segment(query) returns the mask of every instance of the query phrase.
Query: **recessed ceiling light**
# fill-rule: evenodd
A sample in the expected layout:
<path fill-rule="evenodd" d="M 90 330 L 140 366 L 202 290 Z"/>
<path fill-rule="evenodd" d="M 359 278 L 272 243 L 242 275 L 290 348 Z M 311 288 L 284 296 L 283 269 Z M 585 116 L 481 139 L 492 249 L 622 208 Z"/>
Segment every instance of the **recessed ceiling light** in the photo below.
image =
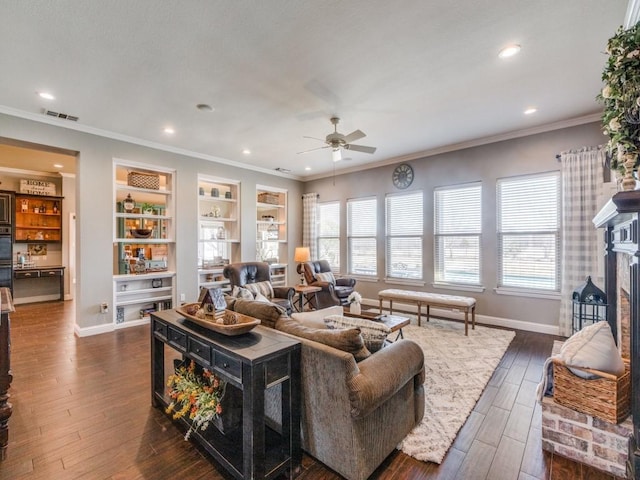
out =
<path fill-rule="evenodd" d="M 38 95 L 42 98 L 48 100 L 54 100 L 55 98 L 51 93 L 47 92 L 37 92 Z"/>
<path fill-rule="evenodd" d="M 499 58 L 507 58 L 515 55 L 519 53 L 521 49 L 521 45 L 513 44 L 515 45 L 510 45 L 500 50 L 499 55 L 498 53 Z"/>
<path fill-rule="evenodd" d="M 65 167 L 61 164 L 56 163 L 56 164 L 53 165 L 54 168 L 58 168 L 59 169 Z"/>
<path fill-rule="evenodd" d="M 305 171 L 310 171 L 311 169 L 311 167 L 307 167 L 309 166 L 305 167 Z"/>
<path fill-rule="evenodd" d="M 531 107 L 527 109 L 524 112 L 525 115 L 529 115 L 534 113 L 537 112 L 537 108 Z"/>
<path fill-rule="evenodd" d="M 245 155 L 249 155 L 251 154 L 251 150 L 246 148 L 242 150 L 242 153 Z"/>
<path fill-rule="evenodd" d="M 167 134 L 170 135 L 174 134 L 175 132 L 175 130 L 171 127 L 165 127 L 163 131 Z"/>
<path fill-rule="evenodd" d="M 214 111 L 214 109 L 211 105 L 205 104 L 197 104 L 196 107 L 198 110 L 208 112 Z"/>

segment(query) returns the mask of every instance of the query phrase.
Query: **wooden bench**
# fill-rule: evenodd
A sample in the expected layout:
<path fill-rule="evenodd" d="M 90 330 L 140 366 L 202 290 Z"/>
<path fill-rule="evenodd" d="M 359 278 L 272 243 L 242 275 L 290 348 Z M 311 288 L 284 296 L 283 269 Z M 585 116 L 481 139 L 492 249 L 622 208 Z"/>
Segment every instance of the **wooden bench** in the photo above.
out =
<path fill-rule="evenodd" d="M 471 297 L 448 295 L 397 289 L 386 289 L 378 293 L 380 309 L 381 314 L 383 310 L 383 300 L 389 301 L 389 314 L 393 314 L 393 302 L 416 305 L 418 309 L 417 317 L 418 321 L 418 325 L 421 325 L 421 309 L 424 304 L 426 307 L 426 320 L 429 321 L 430 311 L 431 306 L 436 307 L 461 310 L 464 311 L 465 317 L 464 321 L 465 327 L 465 335 L 468 335 L 468 317 L 471 312 L 471 319 L 472 329 L 475 329 L 475 311 L 476 299 Z"/>

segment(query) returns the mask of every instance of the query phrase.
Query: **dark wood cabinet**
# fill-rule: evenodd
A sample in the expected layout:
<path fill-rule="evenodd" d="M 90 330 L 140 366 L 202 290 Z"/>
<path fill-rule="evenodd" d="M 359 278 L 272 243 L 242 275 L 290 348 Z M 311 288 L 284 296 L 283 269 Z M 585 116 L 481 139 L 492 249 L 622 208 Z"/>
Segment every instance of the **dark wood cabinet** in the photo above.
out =
<path fill-rule="evenodd" d="M 9 390 L 12 380 L 12 375 L 10 365 L 11 344 L 10 337 L 10 313 L 14 311 L 11 294 L 9 288 L 0 288 L 0 304 L 1 308 L 0 319 L 0 460 L 4 460 L 6 456 L 8 444 L 8 436 L 9 432 L 8 425 L 9 418 L 12 413 L 12 406 L 9 402 Z"/>
<path fill-rule="evenodd" d="M 300 343 L 291 337 L 258 325 L 250 333 L 229 337 L 211 331 L 191 323 L 174 310 L 168 310 L 151 314 L 151 339 L 152 405 L 166 407 L 169 401 L 166 391 L 166 350 L 179 352 L 181 359 L 191 359 L 241 391 L 242 405 L 241 427 L 224 434 L 212 425 L 204 431 L 192 432 L 191 437 L 202 444 L 207 451 L 237 479 L 273 479 L 286 472 L 292 479 L 299 468 L 301 459 L 300 424 Z M 265 391 L 277 387 L 281 390 L 281 427 L 276 427 L 265 419 Z"/>

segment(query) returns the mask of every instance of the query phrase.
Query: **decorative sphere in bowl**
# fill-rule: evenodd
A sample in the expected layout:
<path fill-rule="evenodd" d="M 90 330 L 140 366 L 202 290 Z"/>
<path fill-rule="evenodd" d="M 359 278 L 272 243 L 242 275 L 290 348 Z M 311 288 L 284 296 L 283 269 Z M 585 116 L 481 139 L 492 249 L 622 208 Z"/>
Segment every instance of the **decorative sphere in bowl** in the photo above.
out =
<path fill-rule="evenodd" d="M 152 233 L 152 229 L 131 229 L 130 231 L 133 237 L 136 238 L 148 238 L 150 237 Z"/>

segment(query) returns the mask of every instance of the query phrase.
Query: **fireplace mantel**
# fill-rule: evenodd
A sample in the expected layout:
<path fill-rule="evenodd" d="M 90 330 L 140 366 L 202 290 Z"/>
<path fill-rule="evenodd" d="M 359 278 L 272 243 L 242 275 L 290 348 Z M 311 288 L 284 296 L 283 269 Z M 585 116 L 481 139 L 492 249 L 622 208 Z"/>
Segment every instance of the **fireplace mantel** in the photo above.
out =
<path fill-rule="evenodd" d="M 628 472 L 630 478 L 640 478 L 640 451 L 637 446 L 640 439 L 640 264 L 640 191 L 623 191 L 615 194 L 593 219 L 594 226 L 604 229 L 605 257 L 605 290 L 609 307 L 607 314 L 607 320 L 610 325 L 615 338 L 619 341 L 618 322 L 618 300 L 621 288 L 629 294 L 629 333 L 631 381 L 631 411 L 633 422 L 633 434 L 630 444 Z M 628 264 L 628 285 L 618 285 L 618 261 L 626 261 L 620 266 L 626 270 Z"/>

